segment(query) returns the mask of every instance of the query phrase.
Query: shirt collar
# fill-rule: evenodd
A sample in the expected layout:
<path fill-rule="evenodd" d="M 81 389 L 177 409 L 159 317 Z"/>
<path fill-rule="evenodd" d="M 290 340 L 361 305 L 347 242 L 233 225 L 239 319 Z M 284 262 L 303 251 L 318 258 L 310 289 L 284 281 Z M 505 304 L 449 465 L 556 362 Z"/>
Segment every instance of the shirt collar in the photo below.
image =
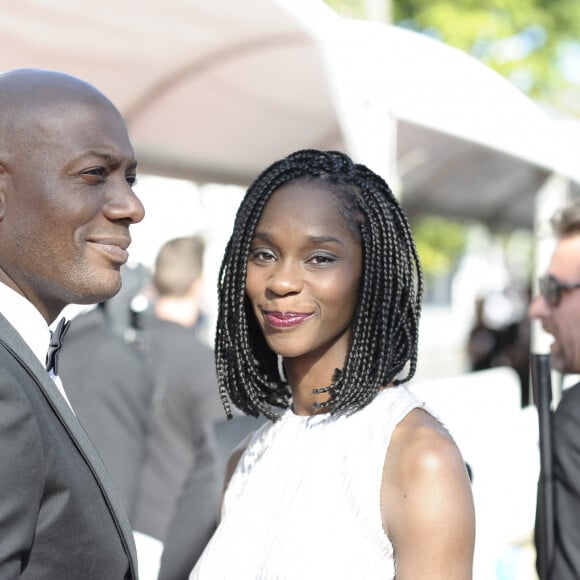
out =
<path fill-rule="evenodd" d="M 44 367 L 45 366 L 47 350 L 50 339 L 50 332 L 49 327 L 45 320 L 33 304 L 24 297 L 0 281 L 0 312 L 17 331 Z"/>

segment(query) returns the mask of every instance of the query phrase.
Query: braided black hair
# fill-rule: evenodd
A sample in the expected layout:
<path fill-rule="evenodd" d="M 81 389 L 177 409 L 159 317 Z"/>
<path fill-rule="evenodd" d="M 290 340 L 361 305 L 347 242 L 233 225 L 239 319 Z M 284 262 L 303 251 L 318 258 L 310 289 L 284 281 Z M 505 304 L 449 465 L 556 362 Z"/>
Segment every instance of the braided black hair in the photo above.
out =
<path fill-rule="evenodd" d="M 270 196 L 282 186 L 291 182 L 303 181 L 317 184 L 334 193 L 345 222 L 361 241 L 363 264 L 357 310 L 354 316 L 351 344 L 344 368 L 336 370 L 332 384 L 314 392 L 330 392 L 330 401 L 314 405 L 326 407 L 331 412 L 357 409 L 369 403 L 383 385 L 407 382 L 415 374 L 423 282 L 419 261 L 408 220 L 386 182 L 364 165 L 356 164 L 345 154 L 333 151 L 302 150 L 276 162 L 262 172 L 250 186 L 238 210 L 232 235 L 227 245 L 220 271 L 218 284 L 219 308 L 215 344 L 216 365 L 221 399 L 227 414 L 231 417 L 230 399 L 244 413 L 254 416 L 261 414 L 274 420 L 277 416 L 276 408 L 288 408 L 290 397 L 288 385 L 280 377 L 276 354 L 268 347 L 245 293 L 245 280 L 250 246 L 257 223 Z M 406 376 L 398 377 L 408 364 Z"/>

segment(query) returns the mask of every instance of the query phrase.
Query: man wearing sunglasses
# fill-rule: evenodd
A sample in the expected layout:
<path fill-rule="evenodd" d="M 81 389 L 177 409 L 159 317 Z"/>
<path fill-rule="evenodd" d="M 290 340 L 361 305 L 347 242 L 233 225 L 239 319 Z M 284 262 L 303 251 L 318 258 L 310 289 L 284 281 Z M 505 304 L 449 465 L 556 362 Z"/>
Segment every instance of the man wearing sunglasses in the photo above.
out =
<path fill-rule="evenodd" d="M 552 221 L 557 243 L 546 274 L 540 280 L 540 294 L 530 303 L 529 318 L 540 320 L 545 331 L 554 337 L 550 353 L 550 366 L 563 374 L 580 374 L 580 201 L 576 201 L 556 214 Z M 554 513 L 555 545 L 549 580 L 577 580 L 580 576 L 580 383 L 565 390 L 561 401 L 553 417 L 553 433 Z"/>

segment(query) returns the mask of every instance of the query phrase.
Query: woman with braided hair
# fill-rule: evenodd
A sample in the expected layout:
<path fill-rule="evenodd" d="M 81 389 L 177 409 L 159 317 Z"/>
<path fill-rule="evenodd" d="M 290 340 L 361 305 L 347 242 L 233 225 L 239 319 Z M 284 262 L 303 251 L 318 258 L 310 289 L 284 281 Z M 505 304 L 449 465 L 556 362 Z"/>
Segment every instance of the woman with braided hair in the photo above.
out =
<path fill-rule="evenodd" d="M 274 163 L 257 177 L 241 203 L 221 267 L 219 282 L 219 312 L 216 337 L 216 360 L 222 403 L 230 415 L 230 401 L 244 413 L 269 419 L 234 452 L 229 463 L 220 524 L 190 576 L 190 580 L 292 580 L 327 579 L 467 580 L 471 578 L 474 541 L 474 511 L 468 476 L 461 455 L 448 432 L 403 385 L 415 372 L 422 287 L 421 270 L 407 218 L 382 178 L 340 152 L 304 150 Z"/>

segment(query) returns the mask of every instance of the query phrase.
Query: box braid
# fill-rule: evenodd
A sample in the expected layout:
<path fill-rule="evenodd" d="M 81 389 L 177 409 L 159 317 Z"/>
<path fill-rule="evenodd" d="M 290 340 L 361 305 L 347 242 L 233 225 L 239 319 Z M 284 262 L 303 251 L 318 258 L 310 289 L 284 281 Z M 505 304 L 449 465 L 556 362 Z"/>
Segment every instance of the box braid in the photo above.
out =
<path fill-rule="evenodd" d="M 363 261 L 358 307 L 353 320 L 352 341 L 344 368 L 336 370 L 331 384 L 315 390 L 316 393 L 330 392 L 330 401 L 314 406 L 327 408 L 332 413 L 360 408 L 370 402 L 382 386 L 406 382 L 414 376 L 417 359 L 418 331 L 423 285 L 421 270 L 409 223 L 401 207 L 383 179 L 363 165 L 356 164 L 345 154 L 333 151 L 302 150 L 274 163 L 262 172 L 250 186 L 237 212 L 233 232 L 227 245 L 220 271 L 218 284 L 219 306 L 215 345 L 216 365 L 221 399 L 227 414 L 231 418 L 230 401 L 246 414 L 256 416 L 260 413 L 273 420 L 278 416 L 275 409 L 289 408 L 290 390 L 278 371 L 277 356 L 268 346 L 245 294 L 245 278 L 250 246 L 258 220 L 270 196 L 283 185 L 298 181 L 314 183 L 332 192 L 346 224 L 361 241 Z M 407 365 L 406 376 L 399 376 Z"/>

